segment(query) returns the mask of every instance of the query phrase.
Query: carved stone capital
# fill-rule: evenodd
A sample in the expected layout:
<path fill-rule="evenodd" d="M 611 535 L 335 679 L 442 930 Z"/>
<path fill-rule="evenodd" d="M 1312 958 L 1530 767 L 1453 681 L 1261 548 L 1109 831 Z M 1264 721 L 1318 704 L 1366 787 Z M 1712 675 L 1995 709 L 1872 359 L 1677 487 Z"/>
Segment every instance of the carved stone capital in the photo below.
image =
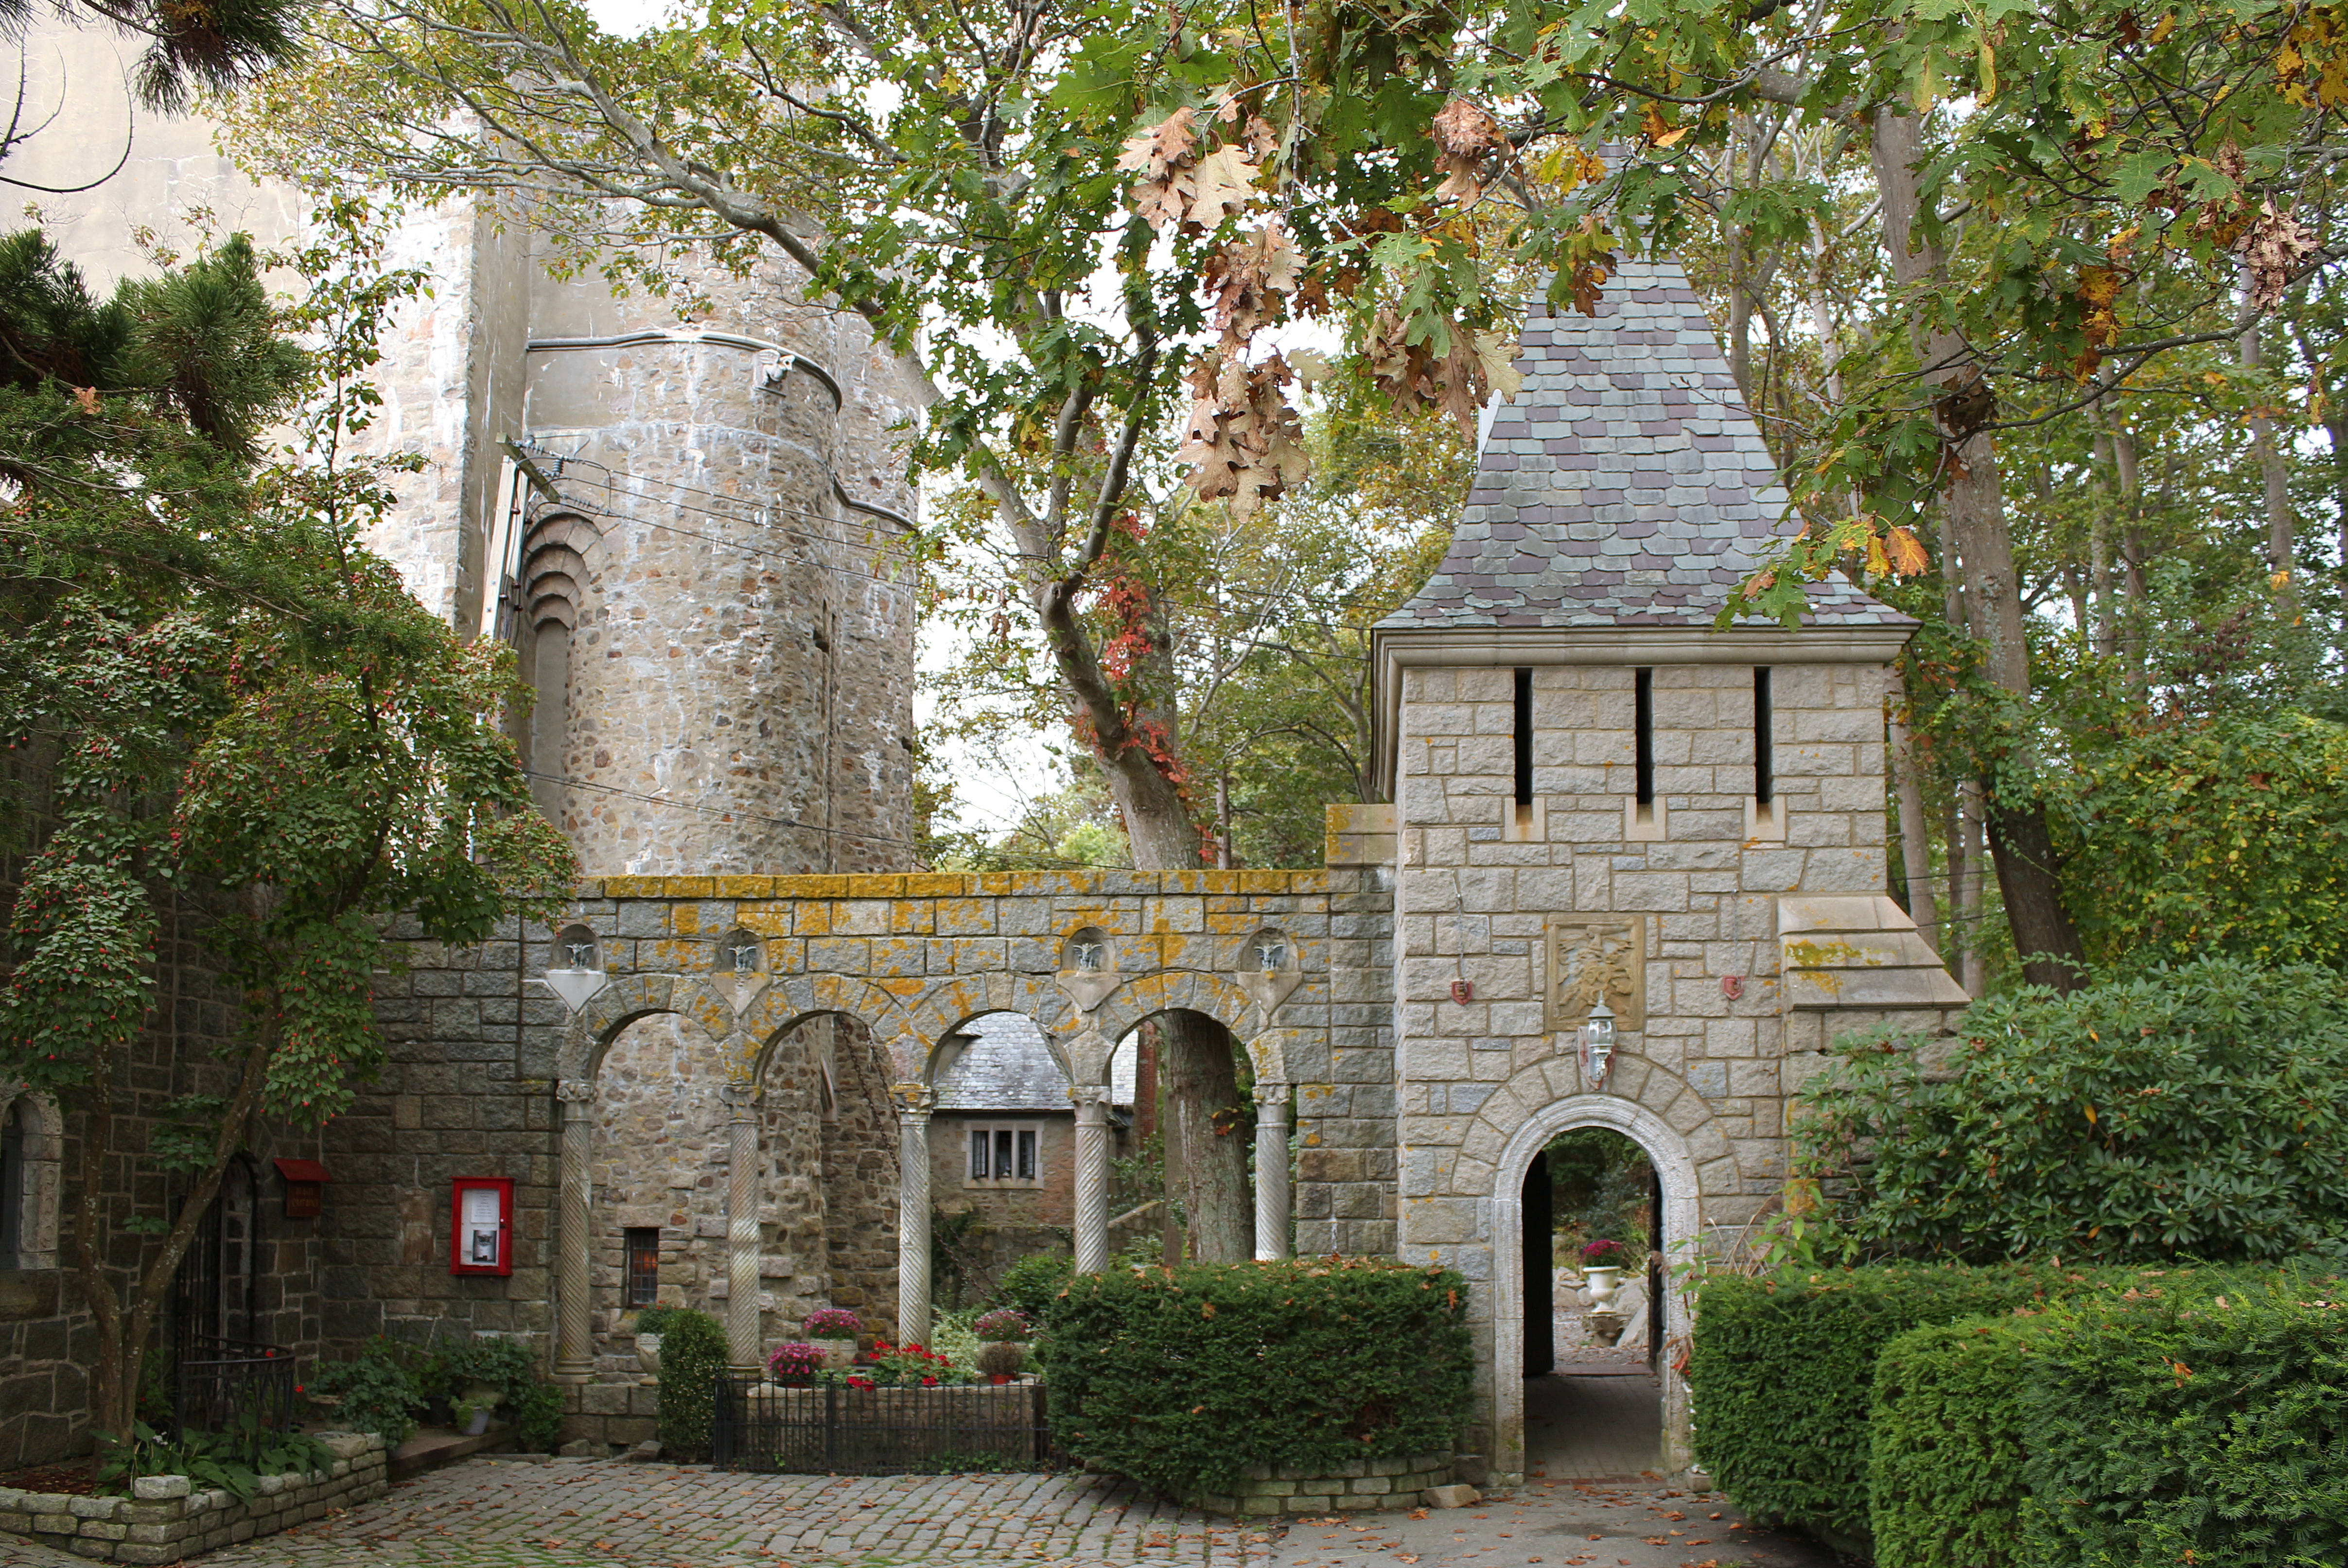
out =
<path fill-rule="evenodd" d="M 759 1089 L 756 1083 L 745 1081 L 730 1081 L 719 1089 L 720 1100 L 739 1112 L 745 1112 L 757 1101 Z"/>
<path fill-rule="evenodd" d="M 926 1120 L 935 1108 L 937 1101 L 936 1089 L 926 1083 L 912 1081 L 890 1085 L 890 1092 L 896 1102 L 899 1117 L 905 1120 Z"/>
<path fill-rule="evenodd" d="M 1292 1087 L 1285 1082 L 1269 1081 L 1259 1079 L 1253 1086 L 1253 1094 L 1260 1110 L 1267 1106 L 1283 1106 L 1288 1102 Z"/>
<path fill-rule="evenodd" d="M 588 1079 L 563 1079 L 556 1081 L 555 1096 L 559 1102 L 567 1104 L 590 1104 L 597 1098 L 598 1087 L 594 1080 Z"/>

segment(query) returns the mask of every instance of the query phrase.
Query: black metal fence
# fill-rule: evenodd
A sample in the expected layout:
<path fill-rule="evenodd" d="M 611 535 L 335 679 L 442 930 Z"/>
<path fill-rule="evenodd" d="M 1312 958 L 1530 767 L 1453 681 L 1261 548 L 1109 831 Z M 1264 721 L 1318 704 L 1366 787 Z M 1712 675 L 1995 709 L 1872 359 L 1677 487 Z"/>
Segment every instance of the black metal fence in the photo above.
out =
<path fill-rule="evenodd" d="M 1045 1389 L 1040 1383 L 861 1389 L 832 1385 L 791 1389 L 723 1374 L 716 1378 L 712 1458 L 716 1468 L 746 1471 L 880 1475 L 1037 1471 L 1057 1468 L 1045 1418 Z"/>
<path fill-rule="evenodd" d="M 176 1363 L 171 1439 L 179 1440 L 191 1431 L 230 1433 L 248 1438 L 297 1429 L 299 1417 L 295 1357 L 290 1349 L 273 1345 L 206 1336 L 188 1336 Z"/>

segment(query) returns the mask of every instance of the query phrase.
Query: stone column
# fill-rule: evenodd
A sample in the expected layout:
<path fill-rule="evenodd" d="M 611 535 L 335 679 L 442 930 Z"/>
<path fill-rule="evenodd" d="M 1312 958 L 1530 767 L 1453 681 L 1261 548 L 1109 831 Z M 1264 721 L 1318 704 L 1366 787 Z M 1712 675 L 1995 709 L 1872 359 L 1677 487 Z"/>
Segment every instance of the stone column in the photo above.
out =
<path fill-rule="evenodd" d="M 590 1264 L 592 1112 L 596 1089 L 592 1080 L 564 1079 L 557 1081 L 555 1094 L 561 1110 L 556 1270 L 558 1336 L 553 1379 L 561 1384 L 585 1384 L 593 1378 L 593 1356 L 591 1323 Z"/>
<path fill-rule="evenodd" d="M 926 1343 L 931 1330 L 931 1173 L 929 1122 L 935 1104 L 935 1091 L 924 1083 L 907 1083 L 895 1085 L 901 1130 L 900 1229 L 898 1338 L 901 1343 Z"/>
<path fill-rule="evenodd" d="M 1281 1259 L 1291 1255 L 1291 1193 L 1288 1117 L 1290 1085 L 1259 1081 L 1255 1087 L 1258 1112 L 1255 1150 L 1256 1204 L 1254 1256 L 1259 1260 Z"/>
<path fill-rule="evenodd" d="M 725 1085 L 720 1095 L 729 1110 L 729 1177 L 727 1204 L 729 1255 L 727 1328 L 731 1363 L 736 1373 L 755 1373 L 760 1367 L 761 1338 L 759 1305 L 761 1231 L 759 1223 L 758 1140 L 755 1112 L 757 1085 L 737 1081 Z"/>
<path fill-rule="evenodd" d="M 1108 1268 L 1109 1246 L 1107 1231 L 1110 1131 L 1107 1120 L 1107 1089 L 1097 1085 L 1086 1085 L 1070 1090 L 1075 1104 L 1076 1167 L 1074 1198 L 1074 1267 L 1079 1273 L 1099 1273 Z"/>

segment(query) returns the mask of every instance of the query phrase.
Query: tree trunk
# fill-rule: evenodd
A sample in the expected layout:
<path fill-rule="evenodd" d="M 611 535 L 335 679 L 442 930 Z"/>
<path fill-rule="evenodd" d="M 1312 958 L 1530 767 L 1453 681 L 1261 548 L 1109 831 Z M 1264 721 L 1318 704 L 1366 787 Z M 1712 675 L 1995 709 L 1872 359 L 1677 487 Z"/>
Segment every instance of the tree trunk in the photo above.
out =
<path fill-rule="evenodd" d="M 112 1151 L 113 1076 L 110 1052 L 99 1052 L 85 1102 L 80 1193 L 75 1216 L 77 1284 L 96 1321 L 97 1347 L 90 1397 L 91 1418 L 101 1440 L 92 1462 L 103 1463 L 110 1440 L 128 1442 L 132 1437 L 144 1363 L 170 1283 L 207 1211 L 219 1194 L 229 1161 L 244 1140 L 242 1132 L 256 1107 L 278 1032 L 276 999 L 272 994 L 258 1010 L 263 1020 L 260 1037 L 246 1049 L 236 1091 L 223 1110 L 209 1167 L 199 1173 L 154 1255 L 145 1255 L 130 1282 L 127 1307 L 108 1273 L 101 1239 L 108 1233 L 104 1222 L 105 1171 Z"/>
<path fill-rule="evenodd" d="M 1178 1010 L 1157 1015 L 1169 1196 L 1179 1192 L 1187 1211 L 1192 1256 L 1204 1261 L 1243 1261 L 1252 1255 L 1253 1213 L 1240 1113 L 1233 1039 L 1226 1027 L 1204 1016 Z M 1176 777 L 1180 767 L 1172 720 L 1142 704 L 1128 713 L 1100 667 L 1086 628 L 1074 610 L 1074 586 L 1064 581 L 1047 585 L 1038 598 L 1043 622 L 1080 724 L 1093 731 L 1095 755 L 1127 831 L 1137 869 L 1197 870 L 1209 849 Z M 1169 642 L 1153 623 L 1141 659 L 1144 665 L 1170 663 Z M 1170 689 L 1171 681 L 1152 678 L 1167 672 L 1145 668 L 1138 683 L 1143 690 Z"/>
<path fill-rule="evenodd" d="M 1890 764 L 1899 814 L 1907 908 L 1923 940 L 1937 951 L 1944 952 L 1939 929 L 1939 917 L 1931 889 L 1930 840 L 1920 778 L 1917 774 L 1911 737 L 1904 722 L 1895 716 L 1889 721 Z"/>
<path fill-rule="evenodd" d="M 1981 430 L 1979 371 L 1961 340 L 1921 318 L 1910 325 L 1927 381 L 1942 391 L 1940 417 L 1947 469 L 1942 489 L 1943 513 L 1963 566 L 1969 630 L 1983 649 L 1985 672 L 2000 688 L 2026 702 L 2031 681 L 2018 579 L 2003 501 L 2001 474 L 1992 436 Z M 2042 806 L 2034 798 L 1994 799 L 1992 813 L 1999 843 L 1995 857 L 2009 922 L 2030 979 L 2066 990 L 2078 984 L 2079 941 L 2062 903 Z M 1892 272 L 1903 292 L 1947 288 L 1945 259 L 1937 247 L 1914 242 L 1919 200 L 1914 170 L 1921 156 L 1918 118 L 1885 107 L 1874 114 L 1873 159 Z"/>
<path fill-rule="evenodd" d="M 1978 998 L 1986 990 L 1986 962 L 1982 946 L 1982 862 L 1984 857 L 1982 794 L 1977 780 L 1964 779 L 1958 791 L 1955 825 L 1962 864 L 1962 881 L 1954 890 L 1962 933 L 1960 982 L 1969 994 Z"/>
<path fill-rule="evenodd" d="M 1167 1090 L 1166 1131 L 1169 1186 L 1179 1172 L 1179 1194 L 1188 1214 L 1190 1256 L 1199 1262 L 1241 1262 L 1253 1255 L 1252 1210 L 1247 1179 L 1247 1122 L 1241 1112 L 1233 1042 L 1229 1031 L 1210 1018 L 1178 1009 L 1159 1016 L 1161 1076 Z"/>
<path fill-rule="evenodd" d="M 2278 590 L 2288 598 L 2293 592 L 2289 578 L 2294 564 L 2295 528 L 2289 497 L 2287 459 L 2274 436 L 2274 421 L 2261 413 L 2250 421 L 2253 456 L 2261 472 L 2268 535 L 2267 549 L 2271 571 L 2279 576 Z M 2263 366 L 2259 324 L 2254 323 L 2239 338 L 2239 362 L 2245 370 L 2256 372 Z M 2256 395 L 2262 411 L 2265 401 L 2262 388 Z M 2246 272 L 2243 286 L 2250 287 Z"/>

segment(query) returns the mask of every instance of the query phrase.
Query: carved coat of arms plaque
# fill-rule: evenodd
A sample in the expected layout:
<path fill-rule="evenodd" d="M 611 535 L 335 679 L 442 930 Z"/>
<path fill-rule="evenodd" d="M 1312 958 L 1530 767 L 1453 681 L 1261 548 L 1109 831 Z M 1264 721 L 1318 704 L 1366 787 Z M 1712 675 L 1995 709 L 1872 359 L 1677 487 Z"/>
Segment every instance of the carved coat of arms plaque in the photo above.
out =
<path fill-rule="evenodd" d="M 1633 1032 L 1644 1028 L 1644 918 L 1640 917 L 1554 917 L 1546 923 L 1546 1028 L 1553 1033 L 1580 1028 L 1601 994 L 1615 1017 L 1618 1029 Z"/>

